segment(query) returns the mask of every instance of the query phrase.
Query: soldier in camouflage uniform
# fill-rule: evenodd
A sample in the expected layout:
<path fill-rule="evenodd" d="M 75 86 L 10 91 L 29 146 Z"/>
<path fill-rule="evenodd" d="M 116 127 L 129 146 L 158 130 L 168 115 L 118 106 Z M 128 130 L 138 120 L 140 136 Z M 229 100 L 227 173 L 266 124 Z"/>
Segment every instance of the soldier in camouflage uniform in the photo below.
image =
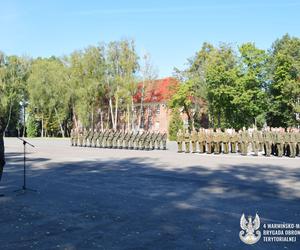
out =
<path fill-rule="evenodd" d="M 238 135 L 236 131 L 234 131 L 236 130 L 232 128 L 231 130 L 230 139 L 229 138 L 230 142 L 230 145 L 231 153 L 236 153 L 237 151 L 236 149 L 238 141 Z"/>
<path fill-rule="evenodd" d="M 263 151 L 264 144 L 263 135 L 262 131 L 258 131 L 258 135 L 259 145 L 259 150 L 260 152 Z"/>
<path fill-rule="evenodd" d="M 118 148 L 121 149 L 123 148 L 124 140 L 125 136 L 125 132 L 124 128 L 121 132 L 120 130 L 120 134 L 117 144 L 118 142 Z"/>
<path fill-rule="evenodd" d="M 220 154 L 221 145 L 222 141 L 222 136 L 221 131 L 218 127 L 218 130 L 217 128 L 215 133 L 214 131 L 213 137 L 214 151 L 215 154 Z"/>
<path fill-rule="evenodd" d="M 160 150 L 161 149 L 162 135 L 159 131 L 156 139 L 157 145 L 157 149 Z"/>
<path fill-rule="evenodd" d="M 103 132 L 101 129 L 97 132 L 99 133 L 98 138 L 98 142 L 99 148 L 102 148 L 103 144 L 102 145 L 103 137 Z"/>
<path fill-rule="evenodd" d="M 151 142 L 150 147 L 152 151 L 153 149 L 154 151 L 155 147 L 156 133 L 154 132 L 152 132 L 150 136 L 150 144 Z"/>
<path fill-rule="evenodd" d="M 300 156 L 300 128 L 298 128 L 296 132 L 297 144 L 297 148 L 298 150 L 297 153 L 298 151 L 297 155 Z"/>
<path fill-rule="evenodd" d="M 72 128 L 70 134 L 71 146 L 74 146 L 75 144 L 75 136 L 76 136 L 74 128 L 73 130 Z"/>
<path fill-rule="evenodd" d="M 79 146 L 79 129 L 78 128 L 74 130 L 74 146 Z"/>
<path fill-rule="evenodd" d="M 83 142 L 84 138 L 83 131 L 81 128 L 79 131 L 79 146 L 82 147 L 83 146 Z"/>
<path fill-rule="evenodd" d="M 89 133 L 88 137 L 89 147 L 92 147 L 92 142 L 94 133 L 93 133 L 92 129 L 89 129 Z"/>
<path fill-rule="evenodd" d="M 183 152 L 182 148 L 182 144 L 184 139 L 184 136 L 181 129 L 179 129 L 177 133 L 177 137 L 176 139 L 178 147 L 178 153 L 179 153 Z"/>
<path fill-rule="evenodd" d="M 121 134 L 121 131 L 116 130 L 113 137 L 112 142 L 112 148 L 114 148 L 114 149 L 118 148 L 118 141 Z"/>
<path fill-rule="evenodd" d="M 256 127 L 253 127 L 252 138 L 251 137 L 252 148 L 255 156 L 258 156 L 259 144 L 259 137 L 258 132 Z"/>
<path fill-rule="evenodd" d="M 162 142 L 163 150 L 166 150 L 167 138 L 167 134 L 165 131 L 162 135 Z"/>
<path fill-rule="evenodd" d="M 207 153 L 210 154 L 213 152 L 213 130 L 211 129 L 207 129 L 206 132 L 206 137 L 207 149 Z"/>
<path fill-rule="evenodd" d="M 240 129 L 237 134 L 237 138 L 238 140 L 237 145 L 237 149 L 238 153 L 242 153 L 242 130 Z"/>
<path fill-rule="evenodd" d="M 296 134 L 295 129 L 291 128 L 289 129 L 290 139 L 290 157 L 295 158 L 296 154 L 297 138 Z"/>
<path fill-rule="evenodd" d="M 196 153 L 197 149 L 198 135 L 196 130 L 194 128 L 191 133 L 191 139 L 192 149 L 192 153 Z"/>
<path fill-rule="evenodd" d="M 130 135 L 130 139 L 129 141 L 130 147 L 128 148 L 132 149 L 137 150 L 139 149 L 139 142 L 141 134 L 141 132 L 139 131 L 132 131 Z"/>
<path fill-rule="evenodd" d="M 107 137 L 107 146 L 108 148 L 112 148 L 112 141 L 114 137 L 115 131 L 116 130 L 110 129 L 108 134 Z"/>
<path fill-rule="evenodd" d="M 87 142 L 89 131 L 88 132 L 86 128 L 84 128 L 83 133 L 84 140 L 83 144 L 85 148 L 87 146 Z"/>
<path fill-rule="evenodd" d="M 224 154 L 228 154 L 229 152 L 229 137 L 230 137 L 229 133 L 227 129 L 226 128 L 222 134 L 223 150 Z"/>
<path fill-rule="evenodd" d="M 97 141 L 99 134 L 97 130 L 98 129 L 94 129 L 93 138 L 92 137 L 93 147 L 97 147 Z"/>
<path fill-rule="evenodd" d="M 264 144 L 265 150 L 265 155 L 269 157 L 271 154 L 272 137 L 272 135 L 269 127 L 266 127 L 263 133 Z"/>
<path fill-rule="evenodd" d="M 241 133 L 241 146 L 242 150 L 241 154 L 244 156 L 248 154 L 249 137 L 249 135 L 247 130 L 244 126 L 243 129 Z"/>
<path fill-rule="evenodd" d="M 200 153 L 204 153 L 205 151 L 205 132 L 204 128 L 200 128 L 197 135 L 198 138 L 197 138 L 199 150 Z"/>
<path fill-rule="evenodd" d="M 188 130 L 189 129 L 186 129 L 184 134 L 185 146 L 185 153 L 190 153 L 190 134 Z"/>
<path fill-rule="evenodd" d="M 131 132 L 127 130 L 124 137 L 124 147 L 125 149 L 129 149 L 129 143 Z"/>
<path fill-rule="evenodd" d="M 148 151 L 150 150 L 150 144 L 151 140 L 150 136 L 150 132 L 148 131 L 145 136 L 144 143 L 144 149 Z"/>
<path fill-rule="evenodd" d="M 108 140 L 108 136 L 110 132 L 110 130 L 108 129 L 106 130 L 105 131 L 103 137 L 103 148 L 108 148 L 108 142 L 107 142 Z"/>
<path fill-rule="evenodd" d="M 274 140 L 275 146 L 276 144 L 276 149 L 277 155 L 278 157 L 282 157 L 283 156 L 284 140 L 284 130 L 281 128 L 277 128 L 276 130 L 276 134 Z"/>

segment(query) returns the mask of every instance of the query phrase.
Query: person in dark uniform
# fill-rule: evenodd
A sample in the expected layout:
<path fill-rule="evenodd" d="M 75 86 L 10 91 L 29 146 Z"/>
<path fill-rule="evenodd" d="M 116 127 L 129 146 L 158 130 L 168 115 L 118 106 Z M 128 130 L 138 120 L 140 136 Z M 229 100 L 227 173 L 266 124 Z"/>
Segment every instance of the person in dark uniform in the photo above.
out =
<path fill-rule="evenodd" d="M 0 183 L 1 181 L 3 170 L 5 163 L 4 147 L 3 132 L 1 121 L 0 122 Z M 2 194 L 0 194 L 0 197 L 4 195 Z"/>

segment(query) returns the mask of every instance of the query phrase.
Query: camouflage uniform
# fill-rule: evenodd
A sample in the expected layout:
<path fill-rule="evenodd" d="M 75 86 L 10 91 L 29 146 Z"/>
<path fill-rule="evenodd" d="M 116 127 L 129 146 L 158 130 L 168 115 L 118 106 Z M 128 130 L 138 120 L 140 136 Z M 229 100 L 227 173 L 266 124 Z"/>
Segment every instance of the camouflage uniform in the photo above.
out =
<path fill-rule="evenodd" d="M 103 140 L 103 134 L 104 134 L 102 130 L 100 130 L 99 133 L 98 140 L 98 144 L 101 149 L 103 146 L 103 142 L 102 144 Z"/>
<path fill-rule="evenodd" d="M 299 128 L 296 134 L 297 142 L 298 154 L 296 155 L 300 156 L 300 130 Z"/>
<path fill-rule="evenodd" d="M 182 151 L 182 145 L 184 138 L 183 134 L 180 128 L 177 133 L 177 137 L 176 139 L 178 147 L 178 153 L 181 153 Z"/>
<path fill-rule="evenodd" d="M 119 138 L 121 135 L 121 131 L 116 131 L 114 134 L 114 136 L 112 140 L 112 148 L 114 148 L 114 149 L 118 148 L 118 142 Z"/>
<path fill-rule="evenodd" d="M 263 142 L 263 136 L 262 131 L 258 131 L 258 135 L 259 145 L 259 150 L 260 152 L 263 151 L 263 147 L 264 143 L 263 144 L 264 140 Z"/>
<path fill-rule="evenodd" d="M 139 142 L 141 134 L 138 132 L 133 132 L 133 130 L 130 134 L 129 144 L 129 148 L 132 149 L 138 150 L 139 148 Z"/>
<path fill-rule="evenodd" d="M 81 129 L 79 132 L 79 146 L 82 147 L 83 146 L 83 142 L 84 138 L 83 132 Z"/>
<path fill-rule="evenodd" d="M 218 128 L 215 133 L 214 131 L 213 137 L 214 147 L 214 153 L 216 154 L 220 154 L 221 145 L 222 141 L 222 135 L 220 130 Z"/>
<path fill-rule="evenodd" d="M 258 132 L 255 127 L 252 133 L 252 138 L 251 142 L 252 144 L 252 148 L 254 152 L 255 157 L 256 156 L 258 155 L 259 145 L 259 137 Z"/>
<path fill-rule="evenodd" d="M 207 153 L 210 154 L 213 152 L 213 133 L 212 129 L 208 129 L 207 131 L 206 129 L 206 137 L 207 149 Z"/>
<path fill-rule="evenodd" d="M 234 130 L 233 129 L 230 135 L 230 143 L 231 153 L 236 153 L 237 150 L 236 149 L 238 141 L 238 135 L 236 131 Z"/>
<path fill-rule="evenodd" d="M 167 138 L 167 133 L 163 133 L 162 138 L 162 140 L 163 150 L 166 150 Z"/>
<path fill-rule="evenodd" d="M 280 128 L 276 133 L 276 135 L 274 139 L 275 145 L 276 143 L 276 148 L 277 156 L 282 157 L 283 155 L 284 139 L 284 134 L 282 130 Z"/>
<path fill-rule="evenodd" d="M 76 135 L 74 129 L 71 129 L 70 136 L 71 146 L 74 146 L 75 144 L 75 137 Z"/>
<path fill-rule="evenodd" d="M 129 142 L 131 133 L 128 131 L 127 131 L 124 136 L 124 148 L 127 149 L 129 148 Z"/>
<path fill-rule="evenodd" d="M 151 139 L 151 145 L 150 147 L 153 151 L 155 149 L 156 135 L 156 133 L 154 132 L 152 132 L 150 137 Z"/>
<path fill-rule="evenodd" d="M 124 148 L 123 147 L 125 136 L 125 131 L 121 131 L 120 134 L 118 141 L 118 148 L 120 149 Z"/>
<path fill-rule="evenodd" d="M 161 148 L 162 134 L 160 133 L 158 133 L 156 140 L 157 145 L 157 149 L 160 150 Z"/>
<path fill-rule="evenodd" d="M 197 136 L 198 138 L 197 132 L 194 128 L 191 133 L 191 137 L 192 149 L 192 153 L 196 153 L 197 149 L 197 142 L 198 140 Z"/>
<path fill-rule="evenodd" d="M 205 151 L 205 140 L 206 142 L 205 136 L 205 132 L 203 128 L 200 128 L 198 134 L 198 143 L 199 151 L 200 153 L 204 153 Z"/>
<path fill-rule="evenodd" d="M 150 132 L 147 132 L 145 136 L 144 143 L 144 149 L 149 151 L 150 149 L 150 144 L 151 140 L 150 136 Z"/>
<path fill-rule="evenodd" d="M 94 133 L 93 132 L 91 128 L 89 131 L 88 139 L 89 143 L 89 147 L 91 147 L 92 146 L 92 142 Z"/>
<path fill-rule="evenodd" d="M 294 158 L 296 155 L 297 138 L 296 134 L 294 130 L 290 130 L 289 135 L 290 133 L 290 157 Z"/>
<path fill-rule="evenodd" d="M 185 134 L 184 132 L 185 147 L 185 151 L 186 153 L 190 153 L 190 134 L 188 130 L 186 128 Z"/>
<path fill-rule="evenodd" d="M 270 131 L 269 130 L 268 128 L 267 130 L 265 130 L 263 134 L 264 142 L 265 152 L 266 156 L 270 156 L 271 154 L 272 137 L 272 135 Z"/>
<path fill-rule="evenodd" d="M 245 156 L 245 154 L 246 156 L 248 152 L 249 136 L 248 132 L 244 127 L 243 130 L 241 133 L 241 142 L 242 150 L 241 154 Z"/>
<path fill-rule="evenodd" d="M 93 147 L 97 147 L 97 141 L 99 134 L 97 130 L 95 129 L 94 128 L 93 140 L 92 138 L 93 143 Z"/>
<path fill-rule="evenodd" d="M 110 132 L 110 130 L 105 130 L 104 134 L 103 135 L 103 139 L 102 144 L 103 142 L 103 148 L 107 148 L 108 146 L 107 139 L 108 141 L 108 136 Z"/>
<path fill-rule="evenodd" d="M 221 134 L 223 135 L 222 138 L 223 146 L 223 150 L 224 154 L 228 154 L 229 152 L 229 135 L 227 131 L 226 130 Z"/>
<path fill-rule="evenodd" d="M 85 130 L 87 129 L 85 127 L 83 132 L 84 140 L 84 147 L 88 146 L 87 145 L 87 142 L 89 131 Z"/>

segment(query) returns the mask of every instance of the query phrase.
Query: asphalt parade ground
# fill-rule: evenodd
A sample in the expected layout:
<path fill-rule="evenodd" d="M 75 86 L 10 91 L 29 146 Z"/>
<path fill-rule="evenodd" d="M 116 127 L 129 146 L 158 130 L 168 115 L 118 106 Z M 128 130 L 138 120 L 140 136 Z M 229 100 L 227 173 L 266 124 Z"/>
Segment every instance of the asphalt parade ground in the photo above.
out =
<path fill-rule="evenodd" d="M 167 151 L 160 150 L 146 151 L 71 147 L 68 139 L 27 139 L 37 147 L 27 147 L 27 186 L 39 191 L 19 195 L 13 191 L 23 186 L 23 143 L 15 138 L 5 138 L 5 147 L 7 160 L 0 188 L 0 193 L 4 193 L 6 197 L 0 197 L 0 250 L 37 249 L 133 249 L 263 249 L 300 249 L 300 234 L 295 242 L 266 243 L 262 239 L 254 245 L 247 245 L 239 239 L 241 213 L 254 216 L 256 211 L 260 217 L 261 227 L 265 223 L 300 223 L 300 158 L 291 159 L 286 157 L 242 156 L 235 154 L 223 155 L 177 154 L 176 143 L 169 142 Z"/>

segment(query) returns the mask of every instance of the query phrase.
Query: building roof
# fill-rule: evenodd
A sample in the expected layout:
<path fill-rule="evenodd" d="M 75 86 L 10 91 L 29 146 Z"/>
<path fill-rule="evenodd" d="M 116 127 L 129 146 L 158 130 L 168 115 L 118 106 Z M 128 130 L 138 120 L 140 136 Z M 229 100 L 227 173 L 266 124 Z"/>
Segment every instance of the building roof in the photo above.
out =
<path fill-rule="evenodd" d="M 157 80 L 152 81 L 148 81 L 144 83 L 145 88 L 144 101 L 146 103 L 165 102 L 169 100 L 175 92 L 179 84 L 177 80 L 175 78 L 170 77 Z M 134 102 L 138 104 L 141 100 L 143 83 L 141 81 L 138 85 L 138 89 L 137 93 L 134 97 Z"/>

